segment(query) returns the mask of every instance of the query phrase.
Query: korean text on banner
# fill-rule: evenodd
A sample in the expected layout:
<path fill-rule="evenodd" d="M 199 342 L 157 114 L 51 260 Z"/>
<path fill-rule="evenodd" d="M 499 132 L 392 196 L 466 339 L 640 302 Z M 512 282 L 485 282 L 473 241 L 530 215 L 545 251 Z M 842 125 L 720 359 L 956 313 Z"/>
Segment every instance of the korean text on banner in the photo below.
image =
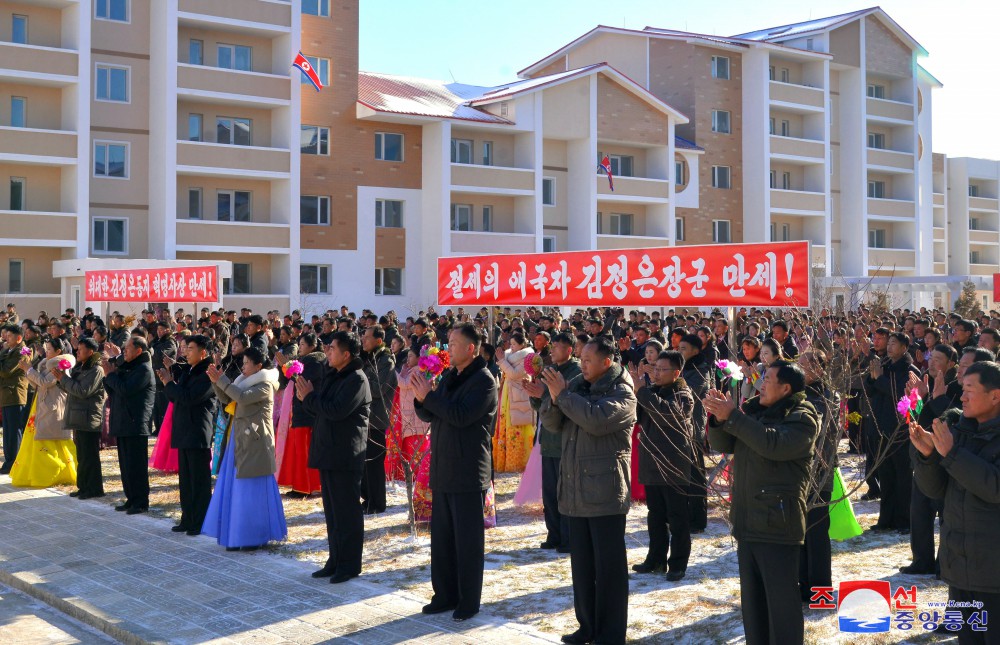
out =
<path fill-rule="evenodd" d="M 742 306 L 809 307 L 811 269 L 809 241 L 764 244 L 734 244 L 627 249 L 536 254 L 445 257 L 438 259 L 438 300 L 441 305 L 637 306 L 699 307 L 712 306 Z"/>
<path fill-rule="evenodd" d="M 87 271 L 85 275 L 86 297 L 87 301 L 114 302 L 219 302 L 218 266 L 213 265 L 200 267 L 187 267 L 156 269 L 138 269 L 111 271 Z"/>

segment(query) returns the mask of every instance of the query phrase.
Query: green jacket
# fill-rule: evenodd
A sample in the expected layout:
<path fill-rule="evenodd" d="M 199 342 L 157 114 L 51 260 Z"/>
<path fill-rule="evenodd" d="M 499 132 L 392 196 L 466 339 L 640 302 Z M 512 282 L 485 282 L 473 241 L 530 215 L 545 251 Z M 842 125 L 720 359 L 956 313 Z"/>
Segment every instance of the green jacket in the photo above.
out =
<path fill-rule="evenodd" d="M 542 457 L 560 458 L 562 454 L 562 439 L 557 430 L 548 430 L 542 422 L 539 432 L 539 440 Z M 581 374 L 579 359 L 572 357 L 561 365 L 551 365 L 562 374 L 568 383 Z M 541 398 L 530 398 L 532 409 L 539 411 L 544 402 L 550 400 L 550 395 L 546 387 Z"/>
<path fill-rule="evenodd" d="M 28 383 L 25 371 L 18 366 L 21 358 L 20 352 L 24 346 L 23 342 L 0 353 L 0 406 L 27 405 Z"/>
<path fill-rule="evenodd" d="M 713 449 L 734 455 L 732 466 L 732 497 L 730 516 L 733 536 L 738 540 L 794 545 L 803 543 L 806 529 L 806 504 L 811 462 L 820 422 L 816 409 L 806 401 L 806 393 L 800 392 L 789 396 L 769 407 L 760 406 L 759 397 L 748 400 L 741 411 L 737 410 L 721 425 L 713 416 L 708 425 L 709 439 Z"/>

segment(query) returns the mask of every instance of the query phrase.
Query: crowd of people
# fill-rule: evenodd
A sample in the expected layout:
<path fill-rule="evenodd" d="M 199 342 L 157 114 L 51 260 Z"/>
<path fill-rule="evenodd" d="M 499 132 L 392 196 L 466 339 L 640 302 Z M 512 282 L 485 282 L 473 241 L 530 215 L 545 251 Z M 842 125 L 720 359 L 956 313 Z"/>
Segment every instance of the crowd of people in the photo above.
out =
<path fill-rule="evenodd" d="M 115 443 L 125 499 L 116 509 L 134 515 L 149 509 L 149 466 L 178 472 L 182 516 L 173 531 L 210 535 L 229 550 L 252 550 L 287 536 L 283 502 L 319 494 L 323 500 L 330 559 L 312 576 L 340 583 L 362 574 L 365 515 L 386 511 L 386 481 L 405 479 L 412 487 L 410 517 L 430 524 L 433 596 L 424 613 L 450 612 L 460 622 L 479 612 L 495 472 L 538 471 L 521 485 L 541 487 L 546 536 L 539 548 L 570 555 L 577 631 L 562 638 L 567 643 L 624 643 L 629 590 L 625 538 L 627 513 L 633 500 L 645 500 L 649 541 L 645 558 L 631 567 L 639 575 L 662 573 L 671 583 L 684 579 L 696 535 L 707 526 L 711 480 L 728 482 L 728 517 L 737 546 L 744 626 L 748 643 L 802 643 L 804 608 L 815 588 L 832 587 L 829 527 L 839 453 L 864 455 L 865 500 L 879 500 L 879 521 L 870 529 L 909 535 L 913 559 L 900 572 L 943 578 L 954 601 L 983 603 L 981 614 L 963 606 L 960 642 L 986 642 L 991 633 L 970 628 L 1000 604 L 1000 576 L 988 549 L 1000 525 L 1000 312 L 979 312 L 970 317 L 935 309 L 834 311 L 741 309 L 730 319 L 720 311 L 581 309 L 564 318 L 557 310 L 507 307 L 420 312 L 411 317 L 333 309 L 307 320 L 298 312 L 145 310 L 138 320 L 114 311 L 107 322 L 90 310 L 22 320 L 9 304 L 3 320 L 0 378 L 5 473 L 17 487 L 76 484 L 78 500 L 104 496 L 100 448 Z M 427 354 L 447 351 L 447 369 L 432 378 L 421 365 Z M 934 523 L 940 517 L 940 548 L 935 550 Z"/>

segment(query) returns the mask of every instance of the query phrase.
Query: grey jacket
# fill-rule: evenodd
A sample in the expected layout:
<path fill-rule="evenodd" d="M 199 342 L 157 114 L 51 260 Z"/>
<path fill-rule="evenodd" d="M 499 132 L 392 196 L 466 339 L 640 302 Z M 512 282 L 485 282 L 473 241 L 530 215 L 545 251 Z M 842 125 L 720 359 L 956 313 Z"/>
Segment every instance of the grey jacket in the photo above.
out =
<path fill-rule="evenodd" d="M 96 353 L 86 362 L 77 364 L 58 382 L 60 389 L 67 393 L 67 406 L 64 420 L 66 429 L 89 432 L 100 432 L 103 420 L 103 411 L 106 394 L 103 386 L 104 372 L 100 364 L 100 355 Z"/>
<path fill-rule="evenodd" d="M 219 400 L 224 406 L 233 401 L 237 402 L 232 424 L 230 447 L 235 448 L 234 461 L 237 478 L 249 478 L 272 475 L 276 472 L 275 443 L 273 424 L 273 400 L 278 388 L 278 371 L 274 369 L 263 369 L 248 378 L 242 375 L 232 382 L 224 374 L 213 386 Z"/>
<path fill-rule="evenodd" d="M 50 359 L 43 359 L 37 369 L 33 368 L 27 372 L 27 380 L 37 388 L 35 420 L 35 440 L 71 440 L 71 432 L 65 425 L 64 420 L 66 409 L 67 393 L 59 388 L 51 371 L 62 359 L 69 360 L 74 366 L 77 360 L 70 354 L 63 354 Z"/>
<path fill-rule="evenodd" d="M 595 517 L 627 513 L 630 505 L 630 470 L 631 434 L 636 421 L 637 402 L 630 377 L 620 364 L 613 363 L 606 374 L 594 384 L 587 382 L 582 375 L 573 379 L 555 401 L 547 400 L 540 410 L 543 427 L 562 433 L 562 455 L 558 488 L 558 504 L 560 513 L 575 517 Z"/>
<path fill-rule="evenodd" d="M 389 428 L 395 390 L 397 383 L 395 368 L 395 359 L 390 349 L 384 344 L 373 353 L 362 353 L 363 370 L 368 380 L 371 392 L 372 400 L 369 418 L 369 428 L 382 432 Z M 384 438 L 375 440 L 380 444 L 384 444 Z M 368 438 L 373 438 L 370 432 Z"/>

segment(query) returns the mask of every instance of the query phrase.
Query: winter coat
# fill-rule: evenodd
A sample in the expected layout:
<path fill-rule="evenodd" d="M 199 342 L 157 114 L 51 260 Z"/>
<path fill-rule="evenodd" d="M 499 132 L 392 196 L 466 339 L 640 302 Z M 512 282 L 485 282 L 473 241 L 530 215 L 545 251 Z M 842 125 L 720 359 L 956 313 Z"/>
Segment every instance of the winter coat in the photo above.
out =
<path fill-rule="evenodd" d="M 361 472 L 364 467 L 370 413 L 372 398 L 369 383 L 363 371 L 362 361 L 357 357 L 341 370 L 329 369 L 313 392 L 303 399 L 305 410 L 314 416 L 308 462 L 310 468 L 340 471 Z"/>
<path fill-rule="evenodd" d="M 278 388 L 278 369 L 263 369 L 248 377 L 242 375 L 233 382 L 223 375 L 213 386 L 216 395 L 222 405 L 235 402 L 236 408 L 233 418 L 231 431 L 236 477 L 241 479 L 272 475 L 276 472 L 275 443 L 273 424 L 273 412 L 274 398 Z"/>
<path fill-rule="evenodd" d="M 694 434 L 692 419 L 695 402 L 690 389 L 683 378 L 679 378 L 669 386 L 644 386 L 636 391 L 638 421 L 643 431 L 639 432 L 638 446 L 633 446 L 633 450 L 638 450 L 638 472 L 639 482 L 645 485 L 668 485 L 685 492 L 690 482 L 691 467 L 695 458 L 693 442 Z"/>
<path fill-rule="evenodd" d="M 183 365 L 175 381 L 167 383 L 164 389 L 167 400 L 174 403 L 171 442 L 171 447 L 177 449 L 205 449 L 210 448 L 215 428 L 216 396 L 207 372 L 210 360 L 205 359 L 193 366 Z"/>
<path fill-rule="evenodd" d="M 419 418 L 415 410 L 414 390 L 409 381 L 410 374 L 417 369 L 404 365 L 398 377 L 399 399 L 399 415 L 401 422 L 401 438 L 405 439 L 412 436 L 423 436 L 430 427 L 429 423 Z"/>
<path fill-rule="evenodd" d="M 389 348 L 383 344 L 372 354 L 362 353 L 363 368 L 371 389 L 372 400 L 369 423 L 371 429 L 382 433 L 389 428 L 396 382 L 395 363 L 393 355 Z"/>
<path fill-rule="evenodd" d="M 309 380 L 314 386 L 318 386 L 328 368 L 325 354 L 321 351 L 316 351 L 296 359 L 302 363 L 304 372 L 295 378 Z M 293 396 L 292 403 L 291 427 L 312 427 L 314 420 L 314 415 L 307 410 L 297 396 Z M 295 387 L 290 382 L 286 387 Z"/>
<path fill-rule="evenodd" d="M 27 373 L 26 378 L 36 387 L 35 440 L 68 440 L 72 438 L 70 429 L 65 426 L 65 418 L 67 393 L 59 387 L 55 378 L 50 371 L 63 360 L 68 360 L 75 367 L 76 361 L 72 354 L 63 354 L 50 359 L 45 359 L 39 364 L 37 369 L 33 368 Z"/>
<path fill-rule="evenodd" d="M 530 401 L 530 396 L 524 388 L 522 381 L 527 375 L 524 365 L 525 358 L 533 353 L 533 349 L 527 347 L 515 352 L 508 352 L 498 362 L 500 368 L 504 375 L 504 386 L 508 390 L 509 408 L 509 414 L 508 423 L 513 426 L 534 425 L 534 415 Z"/>
<path fill-rule="evenodd" d="M 539 431 L 540 452 L 543 457 L 560 458 L 562 454 L 562 437 L 557 430 L 546 429 L 543 422 Z M 568 383 L 581 374 L 580 363 L 577 358 L 573 357 L 561 365 L 552 365 L 556 370 L 561 373 Z M 550 395 L 546 386 L 543 390 L 542 398 L 530 398 L 532 407 L 536 410 L 540 410 L 545 401 L 550 400 Z"/>
<path fill-rule="evenodd" d="M 430 488 L 435 492 L 454 493 L 485 491 L 490 486 L 492 471 L 492 434 L 498 407 L 497 383 L 486 367 L 486 361 L 478 356 L 460 374 L 454 366 L 445 371 L 436 389 L 427 394 L 423 402 L 414 401 L 414 409 L 420 419 L 431 424 Z"/>
<path fill-rule="evenodd" d="M 806 385 L 806 399 L 815 409 L 819 417 L 820 429 L 815 442 L 814 456 L 810 469 L 810 503 L 819 503 L 820 499 L 816 491 L 833 492 L 834 472 L 838 465 L 837 447 L 844 428 L 839 395 L 820 381 Z"/>
<path fill-rule="evenodd" d="M 757 397 L 744 403 L 743 411 L 736 410 L 721 424 L 713 417 L 707 429 L 713 449 L 733 454 L 730 518 L 733 536 L 738 540 L 792 545 L 803 544 L 806 528 L 806 505 L 811 463 L 820 421 L 816 410 L 808 403 L 804 391 L 787 396 L 768 408 L 762 406 Z"/>
<path fill-rule="evenodd" d="M 0 352 L 0 407 L 23 405 L 27 404 L 28 382 L 24 370 L 19 367 L 21 349 L 25 346 L 23 342 Z"/>
<path fill-rule="evenodd" d="M 917 485 L 929 498 L 944 499 L 940 541 L 941 578 L 948 584 L 961 590 L 988 593 L 1000 593 L 1000 560 L 994 555 L 997 538 L 1000 533 L 1000 417 L 981 424 L 962 416 L 957 424 L 950 427 L 956 443 L 945 458 L 936 451 L 927 457 L 917 453 L 914 475 Z"/>
<path fill-rule="evenodd" d="M 690 389 L 694 400 L 694 407 L 692 415 L 694 438 L 695 443 L 701 445 L 705 444 L 706 432 L 707 414 L 703 406 L 702 401 L 710 388 L 705 376 L 699 354 L 690 361 L 686 362 L 681 376 Z"/>
<path fill-rule="evenodd" d="M 108 340 L 119 348 L 123 348 L 126 342 L 128 341 L 130 333 L 128 329 L 124 327 L 114 328 L 110 330 Z"/>
<path fill-rule="evenodd" d="M 630 470 L 631 436 L 636 420 L 637 405 L 630 376 L 619 363 L 613 363 L 608 371 L 593 385 L 580 376 L 573 380 L 555 401 L 550 400 L 540 409 L 543 425 L 562 434 L 562 454 L 558 487 L 558 505 L 560 513 L 573 517 L 592 517 L 627 514 L 630 503 Z"/>
<path fill-rule="evenodd" d="M 131 362 L 122 362 L 115 371 L 105 376 L 104 387 L 110 397 L 110 414 L 109 433 L 115 437 L 134 436 L 147 436 L 150 432 L 156 389 L 150 353 L 143 351 Z"/>
<path fill-rule="evenodd" d="M 883 372 L 878 379 L 872 379 L 869 373 L 864 382 L 872 413 L 871 421 L 882 437 L 899 439 L 897 432 L 902 427 L 903 421 L 896 408 L 899 400 L 906 395 L 906 387 L 910 372 L 920 376 L 919 371 L 912 364 L 912 357 L 907 352 L 899 360 L 894 362 L 888 359 L 884 362 Z M 901 432 L 906 432 L 904 427 Z"/>
<path fill-rule="evenodd" d="M 169 334 L 161 338 L 157 338 L 154 333 L 154 339 L 150 346 L 152 354 L 152 366 L 154 373 L 163 368 L 164 364 L 163 359 L 165 355 L 176 360 L 182 358 L 177 356 L 178 345 Z"/>
<path fill-rule="evenodd" d="M 59 388 L 68 394 L 64 422 L 67 429 L 86 432 L 100 432 L 103 421 L 103 411 L 106 395 L 103 386 L 104 372 L 100 364 L 101 356 L 95 352 L 85 363 L 78 363 L 58 381 Z"/>
<path fill-rule="evenodd" d="M 250 347 L 255 347 L 259 349 L 265 357 L 270 355 L 267 336 L 264 331 L 260 331 L 249 338 Z"/>

